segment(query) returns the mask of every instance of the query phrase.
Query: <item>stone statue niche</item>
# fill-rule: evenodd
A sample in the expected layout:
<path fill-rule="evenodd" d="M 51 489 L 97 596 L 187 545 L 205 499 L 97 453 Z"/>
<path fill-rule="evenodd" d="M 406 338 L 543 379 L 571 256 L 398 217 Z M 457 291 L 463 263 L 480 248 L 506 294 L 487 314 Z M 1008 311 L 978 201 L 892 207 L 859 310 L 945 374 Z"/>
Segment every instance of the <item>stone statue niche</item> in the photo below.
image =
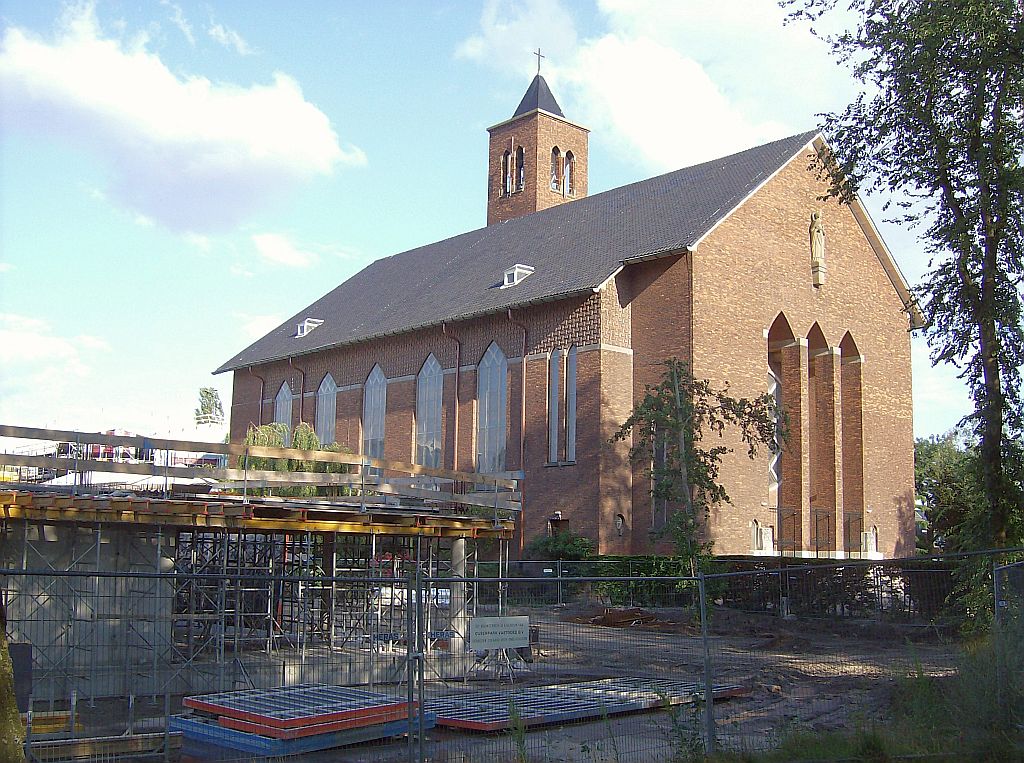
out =
<path fill-rule="evenodd" d="M 821 212 L 816 210 L 811 214 L 809 230 L 812 282 L 815 287 L 820 287 L 825 283 L 827 271 L 825 260 L 825 233 L 821 218 Z"/>

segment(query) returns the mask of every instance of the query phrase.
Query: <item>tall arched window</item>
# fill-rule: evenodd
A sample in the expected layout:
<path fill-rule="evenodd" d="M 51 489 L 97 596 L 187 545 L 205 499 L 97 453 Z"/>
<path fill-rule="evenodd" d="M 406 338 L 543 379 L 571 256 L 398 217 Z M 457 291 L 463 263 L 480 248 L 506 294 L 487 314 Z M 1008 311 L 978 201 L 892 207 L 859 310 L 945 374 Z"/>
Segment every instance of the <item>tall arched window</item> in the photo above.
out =
<path fill-rule="evenodd" d="M 501 196 L 509 196 L 512 191 L 513 170 L 512 165 L 512 156 L 510 151 L 505 151 L 502 156 L 501 175 Z"/>
<path fill-rule="evenodd" d="M 326 374 L 318 388 L 314 429 L 322 445 L 328 445 L 335 442 L 336 438 L 335 432 L 336 412 L 337 386 L 330 373 Z"/>
<path fill-rule="evenodd" d="M 442 432 L 442 406 L 443 372 L 441 366 L 433 354 L 429 354 L 417 377 L 416 402 L 416 463 L 433 468 L 441 468 Z"/>
<path fill-rule="evenodd" d="M 801 425 L 805 403 L 801 393 L 800 375 L 802 366 L 802 349 L 785 315 L 779 312 L 769 329 L 767 340 L 768 388 L 781 408 L 789 427 L 790 436 L 780 453 L 769 455 L 768 490 L 769 508 L 776 508 L 776 538 L 779 551 L 783 553 L 795 553 L 803 550 L 805 541 L 802 530 L 803 481 L 802 475 L 801 442 L 805 434 Z M 783 422 L 781 414 L 775 424 Z"/>
<path fill-rule="evenodd" d="M 477 373 L 477 472 L 488 473 L 504 471 L 505 466 L 507 384 L 507 359 L 497 344 L 492 342 L 479 363 Z"/>
<path fill-rule="evenodd" d="M 565 155 L 564 166 L 564 178 L 565 190 L 568 195 L 575 195 L 575 160 L 572 151 L 567 151 Z"/>
<path fill-rule="evenodd" d="M 523 191 L 525 184 L 525 153 L 523 147 L 519 146 L 516 151 L 515 173 L 516 181 L 516 191 Z"/>
<path fill-rule="evenodd" d="M 836 550 L 836 533 L 837 481 L 835 451 L 836 433 L 835 402 L 835 356 L 819 324 L 815 322 L 807 333 L 807 414 L 808 429 L 807 434 L 808 466 L 812 520 L 812 549 L 823 556 Z"/>
<path fill-rule="evenodd" d="M 384 458 L 384 444 L 387 379 L 378 364 L 370 373 L 364 386 L 363 413 L 362 417 L 363 437 L 363 454 L 372 458 Z"/>
<path fill-rule="evenodd" d="M 274 417 L 274 422 L 279 423 L 284 425 L 286 432 L 284 438 L 284 446 L 289 447 L 291 442 L 292 406 L 293 395 L 289 383 L 285 380 L 275 398 Z"/>
<path fill-rule="evenodd" d="M 577 400 L 576 396 L 577 390 L 577 348 L 575 345 L 570 348 L 566 358 L 565 385 L 566 389 L 565 393 L 566 405 L 565 415 L 566 419 L 566 460 L 570 462 L 576 462 L 576 416 Z"/>
<path fill-rule="evenodd" d="M 550 186 L 552 190 L 561 191 L 562 170 L 561 155 L 559 148 L 557 146 L 552 149 L 551 156 L 551 165 Z"/>
<path fill-rule="evenodd" d="M 768 355 L 768 393 L 773 399 L 776 407 L 774 447 L 769 453 L 769 465 L 768 506 L 773 507 L 778 507 L 782 480 L 782 442 L 780 434 L 780 430 L 783 420 L 782 369 L 780 353 L 770 349 Z"/>
<path fill-rule="evenodd" d="M 551 353 L 549 359 L 548 404 L 548 463 L 555 463 L 559 462 L 559 444 L 560 422 L 559 412 L 560 404 L 559 384 L 561 373 L 561 362 L 562 354 L 561 350 L 556 348 Z"/>
<path fill-rule="evenodd" d="M 840 343 L 841 362 L 840 381 L 841 433 L 844 539 L 845 550 L 855 552 L 859 547 L 858 539 L 864 528 L 864 452 L 863 448 L 862 361 L 858 347 L 852 335 L 847 331 Z"/>

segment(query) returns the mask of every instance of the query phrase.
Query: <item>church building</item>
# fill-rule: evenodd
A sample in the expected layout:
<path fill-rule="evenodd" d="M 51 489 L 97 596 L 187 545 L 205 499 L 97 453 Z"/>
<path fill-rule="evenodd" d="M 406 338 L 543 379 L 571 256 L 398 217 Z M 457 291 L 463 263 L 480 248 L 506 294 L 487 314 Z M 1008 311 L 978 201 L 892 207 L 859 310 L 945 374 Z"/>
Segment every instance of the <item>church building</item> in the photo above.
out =
<path fill-rule="evenodd" d="M 781 454 L 750 459 L 737 441 L 720 474 L 732 502 L 714 508 L 705 528 L 717 554 L 879 558 L 914 553 L 914 494 L 910 332 L 923 321 L 902 275 L 863 206 L 821 200 L 828 188 L 809 164 L 827 146 L 819 133 L 807 132 L 601 193 L 588 196 L 588 130 L 567 118 L 539 73 L 511 117 L 489 128 L 487 227 L 375 261 L 222 365 L 217 372 L 232 372 L 231 439 L 239 442 L 252 424 L 310 422 L 323 442 L 336 442 L 368 456 L 455 470 L 505 474 L 520 479 L 523 505 L 517 544 L 565 528 L 594 539 L 601 553 L 641 554 L 668 550 L 663 534 L 669 508 L 652 500 L 644 466 L 628 463 L 628 445 L 610 440 L 672 357 L 687 361 L 696 376 L 742 397 L 772 392 L 788 415 L 789 437 Z"/>

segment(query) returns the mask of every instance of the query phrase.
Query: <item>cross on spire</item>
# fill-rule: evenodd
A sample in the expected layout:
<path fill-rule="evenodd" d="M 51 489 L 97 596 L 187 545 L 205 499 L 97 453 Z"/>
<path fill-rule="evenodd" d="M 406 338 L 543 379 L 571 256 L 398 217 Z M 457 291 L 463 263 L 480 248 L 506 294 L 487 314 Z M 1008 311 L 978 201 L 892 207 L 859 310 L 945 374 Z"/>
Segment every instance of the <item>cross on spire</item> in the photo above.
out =
<path fill-rule="evenodd" d="M 533 55 L 537 56 L 537 74 L 540 74 L 541 63 L 541 59 L 547 56 L 542 55 L 540 46 L 537 50 Z"/>

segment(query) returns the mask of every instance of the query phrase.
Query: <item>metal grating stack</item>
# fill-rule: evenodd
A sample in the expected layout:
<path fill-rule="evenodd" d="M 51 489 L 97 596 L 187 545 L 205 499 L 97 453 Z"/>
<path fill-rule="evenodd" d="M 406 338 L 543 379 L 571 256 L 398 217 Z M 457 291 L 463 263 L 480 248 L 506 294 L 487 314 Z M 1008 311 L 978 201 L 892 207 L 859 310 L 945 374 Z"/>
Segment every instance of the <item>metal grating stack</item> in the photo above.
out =
<path fill-rule="evenodd" d="M 273 689 L 233 691 L 185 698 L 182 703 L 193 712 L 171 718 L 171 729 L 182 732 L 188 742 L 269 756 L 298 754 L 401 735 L 418 726 L 417 705 L 387 695 L 354 688 L 316 684 L 304 684 Z M 434 726 L 434 715 L 428 714 L 424 719 L 424 729 Z"/>
<path fill-rule="evenodd" d="M 695 683 L 662 679 L 628 678 L 624 677 L 517 689 L 513 691 L 476 692 L 444 697 L 426 703 L 426 712 L 437 716 L 437 725 L 475 731 L 495 731 L 513 728 L 513 709 L 521 725 L 532 726 L 589 719 L 689 703 L 699 700 L 703 694 L 703 685 Z M 713 689 L 713 699 L 723 699 L 745 693 L 740 685 L 715 685 Z"/>

